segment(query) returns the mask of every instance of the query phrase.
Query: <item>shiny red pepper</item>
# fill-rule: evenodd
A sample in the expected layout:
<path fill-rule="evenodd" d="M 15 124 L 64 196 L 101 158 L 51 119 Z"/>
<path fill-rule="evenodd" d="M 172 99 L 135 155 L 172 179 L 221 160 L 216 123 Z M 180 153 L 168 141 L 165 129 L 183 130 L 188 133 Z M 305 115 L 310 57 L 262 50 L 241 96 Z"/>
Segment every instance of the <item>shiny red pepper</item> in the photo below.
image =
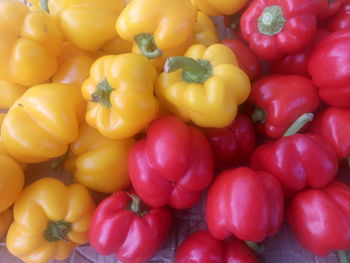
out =
<path fill-rule="evenodd" d="M 166 240 L 170 231 L 172 218 L 170 212 L 165 208 L 152 208 L 146 207 L 136 195 L 121 191 L 115 193 L 100 203 L 94 213 L 90 226 L 90 234 L 89 232 L 90 245 L 99 253 L 103 255 L 107 255 L 115 253 L 117 259 L 125 263 L 140 263 L 148 260 L 159 250 Z"/>
<path fill-rule="evenodd" d="M 248 42 L 253 52 L 263 59 L 270 60 L 276 59 L 288 54 L 299 52 L 308 45 L 316 31 L 317 25 L 316 14 L 319 8 L 319 0 L 272 0 L 268 1 L 264 0 L 256 0 L 250 4 L 248 8 L 243 14 L 241 18 L 241 29 L 243 36 Z"/>
<path fill-rule="evenodd" d="M 222 128 L 214 128 L 202 129 L 208 140 L 212 148 L 214 159 L 215 168 L 218 170 L 222 170 L 229 167 L 242 165 L 248 160 L 256 145 L 256 138 L 253 125 L 251 120 L 246 115 L 238 114 L 233 122 L 229 126 Z"/>
<path fill-rule="evenodd" d="M 319 10 L 317 14 L 317 18 L 319 19 L 323 19 L 331 16 L 337 13 L 338 10 L 342 7 L 344 0 L 320 0 L 320 5 Z"/>
<path fill-rule="evenodd" d="M 280 184 L 276 178 L 267 172 L 257 171 L 245 167 L 223 171 L 215 180 L 209 190 L 207 198 L 206 209 L 206 218 L 209 230 L 214 237 L 221 240 L 225 239 L 233 234 L 242 240 L 258 242 L 262 241 L 268 236 L 275 234 L 279 230 L 282 223 L 284 202 L 282 189 Z"/>
<path fill-rule="evenodd" d="M 297 239 L 304 248 L 319 256 L 325 256 L 334 250 L 341 250 L 350 249 L 350 187 L 340 182 L 335 181 L 323 189 L 312 189 L 306 190 L 297 194 L 290 203 L 287 210 L 287 215 L 290 226 Z"/>
<path fill-rule="evenodd" d="M 312 113 L 318 108 L 320 101 L 316 88 L 310 79 L 301 76 L 293 75 L 271 75 L 258 79 L 254 84 L 249 99 L 249 101 L 258 107 L 252 115 L 253 121 L 255 121 L 266 136 L 273 138 L 277 138 L 281 137 L 292 123 L 302 115 L 306 113 Z"/>
<path fill-rule="evenodd" d="M 333 180 L 338 170 L 338 161 L 335 152 L 331 146 L 325 139 L 320 136 L 312 134 L 294 134 L 294 135 L 283 137 L 273 142 L 258 146 L 253 153 L 251 159 L 251 168 L 268 172 L 275 176 L 281 183 L 285 191 L 285 195 L 290 196 L 290 195 L 307 187 L 320 188 L 325 186 Z"/>
<path fill-rule="evenodd" d="M 313 52 L 308 65 L 308 70 L 316 86 L 318 86 L 321 99 L 331 106 L 342 107 L 350 106 L 350 29 L 334 32 L 320 42 L 316 47 Z"/>
<path fill-rule="evenodd" d="M 201 192 L 211 183 L 213 176 L 213 157 L 210 145 L 205 136 L 198 130 L 185 124 L 182 120 L 174 116 L 165 116 L 152 121 L 147 131 L 147 138 L 136 143 L 132 148 L 129 154 L 129 173 L 132 184 L 136 192 L 142 199 L 147 204 L 154 207 L 159 207 L 168 204 L 177 209 L 183 209 L 191 207 L 199 200 Z"/>
<path fill-rule="evenodd" d="M 344 5 L 339 9 L 337 13 L 328 19 L 327 19 L 326 23 L 325 28 L 332 32 L 341 30 L 346 29 L 350 30 L 350 2 L 346 3 L 344 3 Z"/>
<path fill-rule="evenodd" d="M 236 238 L 232 238 L 231 240 L 227 241 L 220 241 L 216 239 L 206 230 L 202 230 L 193 233 L 184 240 L 179 247 L 176 252 L 175 263 L 258 263 L 257 259 L 252 250 L 242 241 Z"/>

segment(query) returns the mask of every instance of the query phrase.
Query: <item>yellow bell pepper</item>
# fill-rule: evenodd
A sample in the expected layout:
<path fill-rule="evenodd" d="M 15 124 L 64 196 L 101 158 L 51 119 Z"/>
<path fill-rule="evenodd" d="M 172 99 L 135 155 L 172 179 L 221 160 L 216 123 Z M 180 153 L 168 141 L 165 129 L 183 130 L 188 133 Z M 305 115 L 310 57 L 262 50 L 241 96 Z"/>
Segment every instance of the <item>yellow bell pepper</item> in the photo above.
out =
<path fill-rule="evenodd" d="M 249 0 L 237 0 L 231 1 L 233 0 L 191 0 L 194 6 L 196 6 L 199 10 L 208 15 L 212 16 L 231 15 L 236 13 L 240 11 L 244 6 L 247 2 Z"/>
<path fill-rule="evenodd" d="M 194 28 L 196 20 L 196 10 L 189 0 L 132 0 L 121 13 L 116 24 L 117 31 L 121 38 L 135 42 L 134 52 L 140 52 L 148 58 L 155 60 L 160 60 L 160 62 L 155 62 L 155 65 L 160 64 L 162 68 L 166 58 L 170 56 L 182 55 L 185 50 L 193 43 L 194 35 Z"/>
<path fill-rule="evenodd" d="M 158 109 L 158 103 L 153 94 L 155 81 L 157 76 L 156 70 L 149 61 L 142 55 L 129 53 L 128 54 L 104 56 L 94 62 L 91 68 L 90 77 L 82 84 L 82 93 L 84 98 L 88 101 L 87 111 L 85 118 L 88 124 L 96 129 L 104 136 L 111 139 L 125 139 L 133 136 L 142 130 L 156 116 Z"/>
<path fill-rule="evenodd" d="M 43 84 L 31 87 L 18 99 L 10 109 L 3 122 L 1 131 L 2 143 L 8 153 L 16 159 L 20 161 L 29 163 L 40 162 L 62 155 L 67 151 L 69 143 L 75 141 L 78 136 L 78 129 L 79 123 L 83 120 L 86 104 L 81 95 L 79 86 L 55 83 Z"/>
<path fill-rule="evenodd" d="M 117 33 L 115 27 L 115 21 L 117 20 L 118 16 L 125 6 L 124 0 L 48 0 L 48 7 L 51 14 L 58 19 L 62 32 L 67 39 L 79 48 L 85 50 L 92 51 L 100 49 L 105 43 L 117 37 Z"/>
<path fill-rule="evenodd" d="M 197 19 L 196 24 L 194 29 L 195 31 L 195 39 L 194 43 L 196 44 L 200 44 L 208 46 L 219 42 L 219 39 L 217 33 L 216 27 L 210 17 L 202 12 L 197 12 Z"/>
<path fill-rule="evenodd" d="M 98 50 L 90 52 L 91 57 L 95 60 L 103 56 L 110 55 L 117 55 L 131 52 L 133 47 L 133 43 L 130 41 L 125 40 L 120 38 L 121 37 L 118 37 L 106 42 L 103 47 Z"/>
<path fill-rule="evenodd" d="M 0 239 L 2 239 L 8 230 L 8 229 L 11 224 L 13 220 L 12 212 L 11 209 L 7 209 L 2 212 L 0 212 Z"/>
<path fill-rule="evenodd" d="M 52 178 L 43 178 L 36 181 L 24 189 L 16 201 L 13 209 L 14 221 L 9 228 L 6 240 L 6 244 L 10 253 L 19 258 L 26 263 L 45 263 L 54 259 L 63 260 L 69 257 L 74 247 L 88 242 L 88 232 L 90 220 L 95 207 L 94 203 L 88 190 L 83 186 L 79 184 L 74 184 L 66 186 L 59 180 Z"/>
<path fill-rule="evenodd" d="M 62 38 L 61 34 L 53 18 L 45 12 L 38 9 L 30 9 L 25 5 L 18 1 L 0 1 L 0 79 L 7 81 L 14 82 L 24 86 L 32 86 L 47 81 L 55 72 L 57 68 L 57 57 L 61 48 Z"/>
<path fill-rule="evenodd" d="M 115 140 L 109 139 L 101 135 L 97 130 L 92 128 L 86 124 L 85 124 L 80 127 L 78 139 L 70 145 L 70 153 L 67 158 L 64 165 L 65 168 L 74 174 L 74 178 L 76 182 L 80 183 L 90 189 L 104 193 L 111 193 L 118 190 L 122 190 L 128 187 L 130 183 L 127 166 L 128 153 L 135 140 L 133 139 Z"/>
<path fill-rule="evenodd" d="M 247 99 L 250 92 L 250 82 L 248 76 L 239 67 L 235 56 L 231 49 L 221 44 L 215 44 L 208 47 L 197 44 L 190 47 L 187 51 L 184 57 L 174 57 L 168 58 L 164 68 L 165 72 L 161 73 L 157 81 L 156 88 L 156 92 L 158 99 L 168 107 L 170 111 L 179 116 L 186 121 L 192 121 L 196 124 L 203 127 L 214 127 L 218 128 L 228 126 L 234 119 L 237 112 L 237 105 L 241 104 Z"/>

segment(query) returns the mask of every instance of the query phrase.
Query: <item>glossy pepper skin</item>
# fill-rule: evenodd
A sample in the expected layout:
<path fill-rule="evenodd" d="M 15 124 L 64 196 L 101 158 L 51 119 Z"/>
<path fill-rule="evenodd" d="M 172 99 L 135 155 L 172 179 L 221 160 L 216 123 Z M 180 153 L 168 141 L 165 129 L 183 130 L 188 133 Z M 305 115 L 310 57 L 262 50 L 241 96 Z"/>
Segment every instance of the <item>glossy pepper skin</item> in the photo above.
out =
<path fill-rule="evenodd" d="M 258 262 L 252 250 L 250 250 L 246 244 L 242 241 L 236 238 L 232 238 L 231 240 L 227 241 L 220 241 L 216 239 L 206 229 L 201 231 L 197 231 L 191 234 L 181 243 L 176 252 L 175 263 L 256 263 Z"/>
<path fill-rule="evenodd" d="M 153 94 L 155 80 L 157 74 L 155 69 L 151 64 L 144 56 L 137 54 L 124 54 L 115 56 L 111 55 L 102 57 L 93 63 L 90 72 L 90 77 L 82 84 L 82 92 L 83 96 L 88 102 L 87 111 L 85 117 L 88 124 L 99 131 L 104 136 L 111 139 L 125 139 L 133 136 L 145 128 L 146 125 L 156 116 L 158 109 L 158 103 Z"/>
<path fill-rule="evenodd" d="M 301 1 L 303 0 L 289 0 L 291 1 L 277 0 L 267 1 L 263 0 L 259 0 L 251 3 L 247 9 L 243 14 L 241 18 L 241 29 L 243 36 L 254 53 L 261 58 L 267 60 L 272 60 L 280 58 L 284 55 L 299 52 L 308 45 L 316 31 L 317 23 L 316 14 L 319 7 L 319 0 Z"/>
<path fill-rule="evenodd" d="M 95 191 L 105 193 L 110 193 L 118 190 L 122 190 L 129 186 L 130 182 L 127 169 L 127 158 L 130 149 L 134 142 L 133 138 L 121 140 L 115 140 L 109 139 L 101 135 L 97 130 L 92 128 L 86 124 L 80 125 L 78 139 L 70 145 L 70 149 L 68 157 L 65 162 L 65 167 L 74 174 L 75 181 Z"/>
<path fill-rule="evenodd" d="M 350 3 L 344 3 L 342 7 L 338 10 L 338 12 L 327 20 L 326 25 L 326 29 L 330 30 L 332 32 L 341 30 L 345 29 L 350 30 Z"/>
<path fill-rule="evenodd" d="M 3 145 L 7 152 L 16 159 L 23 162 L 31 163 L 42 162 L 49 159 L 63 155 L 68 150 L 68 144 L 74 141 L 78 136 L 78 129 L 79 123 L 83 121 L 86 104 L 81 95 L 79 86 L 56 83 L 38 85 L 31 87 L 18 99 L 15 102 L 4 119 L 1 131 Z"/>
<path fill-rule="evenodd" d="M 199 10 L 208 15 L 212 16 L 231 15 L 239 12 L 244 6 L 248 0 L 239 0 L 235 1 L 225 0 L 192 0 L 192 2 Z"/>
<path fill-rule="evenodd" d="M 51 15 L 55 17 L 59 22 L 60 27 L 65 37 L 76 46 L 81 49 L 91 51 L 97 50 L 104 46 L 105 43 L 113 39 L 118 37 L 115 27 L 115 22 L 125 5 L 123 0 L 73 0 L 64 1 L 62 0 L 48 0 L 48 7 Z"/>
<path fill-rule="evenodd" d="M 222 170 L 229 167 L 242 165 L 249 160 L 250 155 L 255 148 L 256 144 L 256 137 L 252 121 L 246 116 L 242 114 L 238 114 L 235 119 L 231 124 L 226 127 L 222 128 L 212 128 L 202 129 L 209 142 L 211 146 L 213 152 L 215 168 L 218 170 Z"/>
<path fill-rule="evenodd" d="M 283 192 L 281 186 L 275 177 L 266 172 L 260 171 L 255 171 L 246 167 L 240 167 L 222 172 L 215 180 L 211 186 L 208 193 L 206 207 L 206 218 L 210 233 L 216 238 L 221 240 L 225 239 L 233 234 L 240 239 L 248 241 L 261 242 L 268 236 L 275 234 L 279 230 L 282 223 L 284 202 L 283 197 Z"/>
<path fill-rule="evenodd" d="M 296 75 L 278 75 L 277 74 L 263 77 L 254 82 L 250 96 L 248 100 L 259 108 L 251 115 L 253 119 L 262 133 L 272 138 L 280 138 L 292 124 L 296 120 L 302 115 L 306 113 L 312 113 L 318 108 L 320 101 L 317 91 L 317 89 L 310 79 Z"/>
<path fill-rule="evenodd" d="M 56 179 L 47 177 L 38 180 L 28 186 L 24 189 L 15 203 L 13 213 L 14 217 L 14 221 L 11 225 L 7 235 L 6 242 L 9 252 L 26 263 L 45 263 L 54 259 L 63 260 L 69 257 L 74 247 L 87 243 L 90 219 L 95 208 L 94 203 L 87 189 L 79 184 L 74 184 L 66 186 L 60 181 Z"/>
<path fill-rule="evenodd" d="M 53 18 L 45 12 L 36 8 L 30 9 L 24 4 L 18 1 L 0 1 L 0 55 L 1 59 L 0 64 L 0 79 L 6 81 L 14 82 L 24 86 L 32 86 L 47 81 L 55 72 L 57 68 L 57 62 L 56 58 L 59 53 L 62 41 L 62 36 Z"/>
<path fill-rule="evenodd" d="M 325 256 L 334 250 L 344 250 L 350 248 L 350 190 L 349 186 L 337 181 L 335 181 L 321 189 L 311 189 L 303 191 L 297 194 L 290 203 L 287 210 L 288 221 L 294 234 L 301 245 L 306 249 L 318 256 Z"/>
<path fill-rule="evenodd" d="M 287 196 L 303 189 L 307 187 L 318 188 L 324 187 L 334 179 L 338 170 L 338 161 L 335 152 L 327 141 L 323 138 L 317 135 L 311 134 L 294 134 L 294 135 L 283 137 L 273 142 L 262 145 L 256 148 L 251 157 L 251 168 L 268 172 L 275 176 L 280 182 L 284 189 Z"/>
<path fill-rule="evenodd" d="M 12 210 L 11 209 L 7 209 L 1 212 L 0 213 L 0 239 L 2 239 L 5 235 L 7 233 L 8 229 L 11 224 L 13 220 Z"/>
<path fill-rule="evenodd" d="M 194 43 L 197 44 L 201 44 L 206 46 L 210 46 L 211 45 L 219 42 L 219 39 L 217 34 L 217 30 L 215 25 L 209 16 L 202 12 L 198 11 L 197 14 L 197 18 L 196 23 L 194 28 L 195 36 Z"/>
<path fill-rule="evenodd" d="M 322 100 L 331 106 L 342 107 L 350 106 L 350 29 L 334 32 L 320 42 L 314 50 L 310 59 L 308 66 L 308 70 L 315 84 L 319 89 L 319 94 Z"/>
<path fill-rule="evenodd" d="M 342 6 L 345 1 L 343 0 L 321 0 L 320 3 L 319 12 L 318 10 L 317 17 L 319 19 L 324 19 L 333 15 L 337 13 L 337 12 Z"/>
<path fill-rule="evenodd" d="M 222 44 L 215 44 L 208 47 L 201 45 L 192 45 L 186 52 L 184 57 L 173 57 L 168 59 L 165 68 L 165 72 L 161 73 L 157 80 L 156 87 L 156 93 L 160 101 L 174 114 L 180 117 L 185 121 L 191 121 L 202 127 L 210 127 L 221 128 L 230 124 L 235 118 L 237 111 L 237 106 L 243 103 L 248 97 L 250 90 L 250 82 L 248 76 L 238 66 L 237 60 L 231 49 Z"/>
<path fill-rule="evenodd" d="M 154 120 L 149 126 L 147 132 L 147 138 L 139 141 L 133 146 L 129 155 L 129 173 L 131 181 L 135 191 L 142 199 L 147 204 L 153 207 L 160 207 L 167 204 L 177 209 L 183 209 L 191 207 L 199 200 L 201 192 L 209 185 L 213 177 L 213 158 L 210 146 L 204 135 L 198 130 L 192 127 L 188 126 L 178 118 L 174 116 L 166 116 Z"/>
<path fill-rule="evenodd" d="M 159 250 L 166 240 L 170 231 L 172 219 L 171 215 L 168 209 L 164 207 L 158 208 L 152 208 L 146 207 L 136 195 L 125 192 L 118 191 L 100 203 L 94 213 L 90 226 L 90 235 L 89 237 L 91 246 L 99 253 L 103 255 L 108 255 L 114 253 L 118 260 L 125 263 L 140 263 L 145 262 L 155 254 Z"/>

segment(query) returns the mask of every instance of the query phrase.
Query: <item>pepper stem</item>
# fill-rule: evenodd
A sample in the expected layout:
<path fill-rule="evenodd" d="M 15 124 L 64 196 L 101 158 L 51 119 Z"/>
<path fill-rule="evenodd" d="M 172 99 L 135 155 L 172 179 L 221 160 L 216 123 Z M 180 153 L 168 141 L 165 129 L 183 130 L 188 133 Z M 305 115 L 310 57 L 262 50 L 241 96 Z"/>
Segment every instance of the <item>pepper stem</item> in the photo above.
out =
<path fill-rule="evenodd" d="M 166 61 L 164 68 L 164 71 L 168 73 L 181 69 L 183 73 L 183 80 L 190 83 L 203 83 L 212 76 L 212 67 L 209 61 L 200 59 L 196 60 L 189 57 L 181 56 L 177 56 L 173 57 L 169 57 Z"/>
<path fill-rule="evenodd" d="M 154 41 L 154 38 L 152 34 L 137 34 L 134 39 L 140 50 L 143 55 L 148 58 L 151 59 L 157 58 L 162 56 L 164 54 L 163 53 L 157 46 Z"/>
<path fill-rule="evenodd" d="M 338 250 L 337 253 L 338 253 L 339 261 L 341 263 L 348 263 L 348 258 L 346 252 L 343 250 Z"/>
<path fill-rule="evenodd" d="M 40 5 L 41 9 L 48 13 L 49 13 L 48 2 L 48 0 L 40 0 Z"/>
<path fill-rule="evenodd" d="M 141 199 L 137 196 L 133 194 L 126 192 L 126 193 L 131 199 L 131 201 L 129 205 L 129 210 L 130 210 L 136 214 L 136 215 L 141 217 L 147 214 L 149 209 L 147 205 L 143 203 Z"/>
<path fill-rule="evenodd" d="M 281 7 L 277 5 L 275 5 L 271 6 L 265 7 L 261 15 L 259 16 L 258 21 L 258 28 L 260 33 L 271 36 L 275 35 L 281 32 L 286 24 L 286 20 L 284 16 L 283 17 L 283 12 Z"/>
<path fill-rule="evenodd" d="M 67 158 L 68 156 L 69 151 L 68 149 L 66 153 L 59 157 L 58 158 L 56 161 L 54 161 L 51 165 L 52 170 L 56 171 L 57 170 L 61 167 Z"/>
<path fill-rule="evenodd" d="M 298 118 L 294 121 L 294 122 L 287 130 L 283 135 L 283 137 L 285 137 L 293 135 L 300 131 L 307 123 L 312 121 L 313 119 L 314 114 L 312 113 L 304 113 Z"/>
<path fill-rule="evenodd" d="M 246 245 L 252 249 L 255 253 L 255 254 L 259 255 L 263 253 L 265 249 L 264 246 L 259 245 L 255 242 L 251 241 L 245 241 Z"/>
<path fill-rule="evenodd" d="M 255 123 L 259 123 L 257 122 L 264 124 L 266 120 L 266 112 L 261 108 L 257 106 L 256 106 L 253 112 L 250 116 L 252 120 Z"/>
<path fill-rule="evenodd" d="M 114 89 L 110 86 L 106 78 L 105 77 L 96 87 L 96 91 L 93 92 L 91 98 L 92 96 L 92 98 L 91 102 L 98 103 L 105 107 L 110 108 L 112 107 L 112 105 L 110 101 L 110 95 Z"/>
<path fill-rule="evenodd" d="M 71 229 L 71 223 L 64 220 L 60 220 L 56 221 L 49 221 L 49 222 L 46 229 L 44 233 L 44 238 L 49 242 L 53 242 L 63 240 L 63 241 L 67 241 L 66 237 L 69 232 Z"/>

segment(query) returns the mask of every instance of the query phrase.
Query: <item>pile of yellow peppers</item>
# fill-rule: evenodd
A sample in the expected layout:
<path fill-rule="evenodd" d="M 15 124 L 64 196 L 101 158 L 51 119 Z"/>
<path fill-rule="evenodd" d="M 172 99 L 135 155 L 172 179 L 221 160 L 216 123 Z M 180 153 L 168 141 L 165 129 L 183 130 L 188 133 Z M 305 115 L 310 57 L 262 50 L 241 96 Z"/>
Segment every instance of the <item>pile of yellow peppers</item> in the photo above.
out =
<path fill-rule="evenodd" d="M 6 242 L 9 252 L 27 263 L 45 263 L 53 259 L 62 260 L 69 257 L 74 247 L 88 242 L 88 227 L 95 205 L 91 192 L 111 193 L 129 187 L 127 166 L 128 151 L 137 139 L 141 137 L 150 122 L 159 116 L 171 113 L 202 127 L 225 127 L 234 120 L 238 106 L 246 100 L 250 92 L 250 81 L 246 74 L 239 68 L 235 54 L 227 47 L 219 43 L 216 27 L 210 16 L 228 15 L 238 12 L 247 1 L 207 0 L 67 0 L 30 1 L 27 5 L 18 1 L 0 0 L 0 165 L 3 169 L 0 173 L 0 233 L 3 237 L 8 228 Z M 75 183 L 67 186 L 57 179 L 46 177 L 25 186 L 26 164 L 41 163 L 55 158 L 56 168 L 69 170 L 74 176 Z"/>

